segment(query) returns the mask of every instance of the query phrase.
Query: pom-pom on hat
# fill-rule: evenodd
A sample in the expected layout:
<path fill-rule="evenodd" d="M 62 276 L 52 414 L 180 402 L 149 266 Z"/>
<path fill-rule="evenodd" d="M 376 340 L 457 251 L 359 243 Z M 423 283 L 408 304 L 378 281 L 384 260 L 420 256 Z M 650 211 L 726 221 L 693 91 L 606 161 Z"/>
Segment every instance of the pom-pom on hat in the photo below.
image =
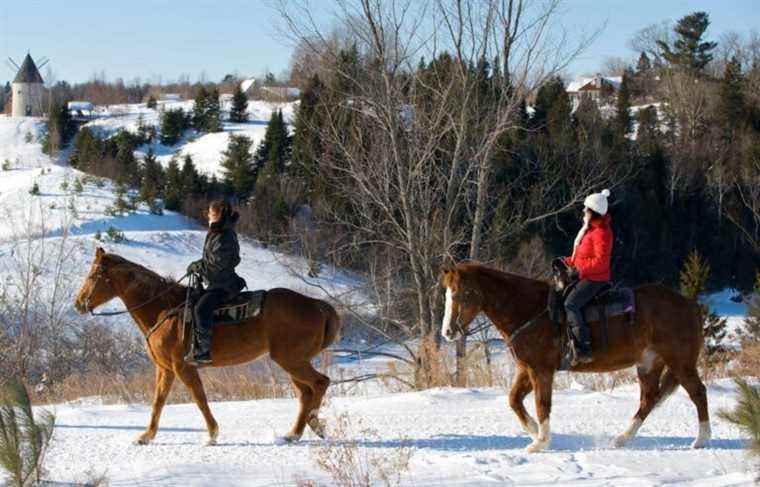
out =
<path fill-rule="evenodd" d="M 611 193 L 608 189 L 604 189 L 599 193 L 594 193 L 588 196 L 584 201 L 584 206 L 592 210 L 601 215 L 606 215 L 608 210 L 608 199 Z"/>

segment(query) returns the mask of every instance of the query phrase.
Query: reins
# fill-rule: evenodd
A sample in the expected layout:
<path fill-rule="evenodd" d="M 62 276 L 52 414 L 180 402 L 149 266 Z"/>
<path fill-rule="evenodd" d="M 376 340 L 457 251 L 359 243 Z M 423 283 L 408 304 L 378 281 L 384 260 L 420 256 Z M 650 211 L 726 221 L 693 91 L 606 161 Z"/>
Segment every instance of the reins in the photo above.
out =
<path fill-rule="evenodd" d="M 178 284 L 190 275 L 190 273 L 186 273 L 182 278 L 168 286 L 167 289 L 162 292 L 157 294 L 146 301 L 134 307 L 119 311 L 113 312 L 103 312 L 97 313 L 92 310 L 89 311 L 92 316 L 115 316 L 129 313 L 141 308 L 172 291 L 175 284 Z M 98 274 L 104 276 L 107 284 L 113 289 L 110 279 L 107 274 L 100 274 L 103 272 L 99 267 Z M 89 302 L 90 295 L 88 296 L 85 302 Z"/>
<path fill-rule="evenodd" d="M 506 345 L 511 348 L 515 339 L 522 333 L 536 323 L 536 320 L 548 311 L 545 307 L 543 310 L 531 318 L 523 322 L 511 335 L 505 342 Z M 467 336 L 471 336 L 493 325 L 493 323 L 489 320 L 470 331 L 463 333 L 463 328 L 460 322 L 460 316 L 457 316 L 456 323 L 459 333 Z"/>

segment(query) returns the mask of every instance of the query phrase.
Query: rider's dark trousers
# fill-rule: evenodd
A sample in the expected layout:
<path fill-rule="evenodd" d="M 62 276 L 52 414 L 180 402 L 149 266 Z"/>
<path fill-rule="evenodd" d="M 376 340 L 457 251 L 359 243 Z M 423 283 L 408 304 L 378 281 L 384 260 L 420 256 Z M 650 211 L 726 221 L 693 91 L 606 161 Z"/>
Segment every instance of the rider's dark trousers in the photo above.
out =
<path fill-rule="evenodd" d="M 584 346 L 590 346 L 591 342 L 591 336 L 589 327 L 584 318 L 582 311 L 583 307 L 596 296 L 601 289 L 608 284 L 603 281 L 596 281 L 580 280 L 570 292 L 566 298 L 565 303 L 569 323 L 577 340 Z"/>
<path fill-rule="evenodd" d="M 213 311 L 227 299 L 227 293 L 223 290 L 205 290 L 194 306 L 194 315 L 196 326 L 196 334 L 198 346 L 201 351 L 210 351 L 213 320 Z"/>

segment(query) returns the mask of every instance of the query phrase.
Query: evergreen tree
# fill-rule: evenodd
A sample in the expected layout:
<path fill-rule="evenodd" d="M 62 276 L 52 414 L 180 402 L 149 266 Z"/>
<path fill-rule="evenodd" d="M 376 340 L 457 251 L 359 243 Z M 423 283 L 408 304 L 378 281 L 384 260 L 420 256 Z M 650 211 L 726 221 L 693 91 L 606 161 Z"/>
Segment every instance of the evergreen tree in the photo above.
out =
<path fill-rule="evenodd" d="M 176 157 L 172 157 L 166 169 L 166 179 L 164 191 L 164 203 L 167 210 L 174 211 L 181 211 L 183 200 L 183 184 L 181 171 Z"/>
<path fill-rule="evenodd" d="M 187 118 L 184 112 L 180 107 L 175 109 L 169 109 L 164 111 L 161 116 L 161 143 L 167 145 L 174 145 L 179 141 L 185 131 L 188 127 Z"/>
<path fill-rule="evenodd" d="M 77 127 L 72 119 L 66 103 L 61 103 L 53 107 L 48 119 L 47 132 L 43 141 L 43 152 L 51 155 L 62 149 L 66 148 L 76 133 Z"/>
<path fill-rule="evenodd" d="M 719 352 L 723 352 L 725 349 L 722 343 L 726 335 L 726 319 L 718 316 L 705 304 L 699 302 L 699 298 L 706 291 L 706 284 L 710 274 L 710 265 L 704 261 L 698 252 L 694 249 L 687 258 L 680 275 L 681 293 L 696 301 L 703 319 L 703 334 L 705 338 L 705 350 L 709 358 Z"/>
<path fill-rule="evenodd" d="M 230 121 L 237 123 L 241 123 L 247 121 L 248 118 L 247 113 L 247 109 L 248 99 L 246 95 L 242 90 L 239 83 L 237 84 L 232 100 L 232 106 L 230 112 Z"/>
<path fill-rule="evenodd" d="M 630 112 L 631 108 L 631 91 L 630 89 L 632 74 L 628 69 L 623 74 L 621 84 L 618 92 L 615 115 L 614 126 L 614 133 L 619 141 L 627 141 L 626 137 L 632 131 L 632 117 Z"/>
<path fill-rule="evenodd" d="M 157 101 L 154 95 L 150 95 L 147 101 L 146 106 L 147 108 L 152 109 L 156 109 L 157 107 Z"/>
<path fill-rule="evenodd" d="M 291 168 L 291 173 L 310 178 L 317 172 L 317 166 L 323 150 L 320 129 L 318 107 L 324 86 L 316 73 L 310 79 L 300 97 L 300 101 L 296 115 L 292 147 L 293 161 Z"/>
<path fill-rule="evenodd" d="M 273 176 L 278 176 L 284 173 L 292 154 L 292 139 L 289 133 L 283 117 L 282 112 L 278 110 L 272 113 L 265 135 L 264 139 L 256 151 L 255 160 L 257 167 L 264 167 L 259 177 L 262 182 Z"/>
<path fill-rule="evenodd" d="M 188 153 L 184 158 L 182 168 L 180 173 L 181 185 L 181 192 L 184 198 L 201 193 L 203 189 L 199 179 L 199 175 L 195 167 L 191 156 Z"/>
<path fill-rule="evenodd" d="M 677 37 L 672 46 L 663 41 L 657 41 L 663 58 L 672 65 L 696 74 L 702 72 L 707 64 L 713 59 L 712 51 L 718 43 L 703 41 L 703 37 L 710 23 L 709 16 L 706 12 L 695 12 L 680 19 L 674 29 Z"/>
<path fill-rule="evenodd" d="M 720 118 L 724 129 L 727 133 L 732 134 L 735 129 L 743 125 L 746 113 L 744 93 L 744 81 L 742 72 L 741 64 L 734 55 L 726 65 L 723 78 L 720 87 L 720 99 L 719 108 Z M 729 134 L 730 139 L 734 137 Z"/>
<path fill-rule="evenodd" d="M 164 171 L 157 159 L 151 148 L 144 158 L 142 166 L 139 199 L 144 202 L 149 206 L 151 213 L 158 214 L 162 213 L 159 206 L 156 201 L 162 193 L 164 184 Z"/>
<path fill-rule="evenodd" d="M 562 130 L 570 121 L 571 105 L 564 84 L 558 76 L 549 80 L 540 87 L 537 94 L 534 107 L 535 111 L 532 120 L 533 125 L 538 128 L 547 128 L 551 134 L 559 134 Z"/>
<path fill-rule="evenodd" d="M 222 132 L 220 96 L 217 88 L 214 88 L 208 95 L 206 99 L 206 123 L 205 128 L 209 133 Z"/>
<path fill-rule="evenodd" d="M 745 339 L 751 343 L 758 343 L 760 340 L 760 270 L 756 274 L 756 280 L 753 294 L 752 295 L 747 303 L 747 316 L 742 333 Z"/>
<path fill-rule="evenodd" d="M 221 163 L 224 170 L 224 184 L 229 191 L 242 200 L 246 199 L 253 189 L 256 181 L 257 169 L 253 162 L 253 157 L 250 151 L 253 141 L 244 135 L 230 135 L 228 148 L 223 153 L 224 157 Z M 212 186 L 216 185 L 214 180 Z"/>
<path fill-rule="evenodd" d="M 739 391 L 737 403 L 731 411 L 721 410 L 718 414 L 720 418 L 733 424 L 749 436 L 749 453 L 760 458 L 760 386 L 754 385 L 750 385 L 746 380 L 736 377 L 735 382 Z"/>
<path fill-rule="evenodd" d="M 113 138 L 117 148 L 116 157 L 120 173 L 118 177 L 132 186 L 139 184 L 140 177 L 140 173 L 137 161 L 134 156 L 135 144 L 132 135 L 125 130 L 121 130 Z"/>
<path fill-rule="evenodd" d="M 192 124 L 195 129 L 199 131 L 206 131 L 208 124 L 208 108 L 209 94 L 205 87 L 201 86 L 195 98 L 192 115 Z"/>
<path fill-rule="evenodd" d="M 652 68 L 651 62 L 646 52 L 641 52 L 639 59 L 637 63 L 636 74 L 639 75 L 648 74 Z"/>

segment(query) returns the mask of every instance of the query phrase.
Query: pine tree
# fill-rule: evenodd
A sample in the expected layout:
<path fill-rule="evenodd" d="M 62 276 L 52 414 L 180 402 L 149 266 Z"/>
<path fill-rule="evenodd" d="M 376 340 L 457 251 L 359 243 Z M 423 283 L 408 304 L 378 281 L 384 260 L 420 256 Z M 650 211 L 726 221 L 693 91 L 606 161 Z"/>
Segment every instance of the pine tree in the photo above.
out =
<path fill-rule="evenodd" d="M 747 303 L 747 315 L 742 333 L 744 338 L 751 343 L 758 343 L 760 340 L 760 270 L 756 274 L 756 278 L 754 290 L 752 295 Z"/>
<path fill-rule="evenodd" d="M 723 344 L 726 334 L 726 319 L 718 316 L 710 310 L 709 306 L 698 301 L 700 297 L 705 291 L 710 272 L 710 265 L 705 262 L 697 251 L 693 250 L 688 256 L 680 274 L 681 293 L 696 301 L 703 318 L 703 334 L 705 338 L 705 351 L 708 357 L 725 350 Z"/>
<path fill-rule="evenodd" d="M 672 46 L 663 41 L 657 41 L 663 58 L 672 65 L 696 74 L 702 72 L 707 64 L 713 59 L 712 51 L 718 43 L 703 41 L 703 37 L 710 23 L 709 16 L 706 12 L 695 12 L 680 19 L 674 29 L 677 37 Z"/>
<path fill-rule="evenodd" d="M 162 213 L 156 200 L 162 194 L 165 178 L 163 169 L 157 159 L 151 148 L 143 160 L 140 189 L 138 198 L 149 206 L 151 213 L 158 214 Z"/>
<path fill-rule="evenodd" d="M 630 112 L 631 108 L 631 91 L 630 89 L 632 74 L 629 69 L 623 73 L 621 84 L 618 92 L 614 124 L 614 131 L 615 135 L 619 141 L 626 141 L 627 135 L 631 133 L 632 127 L 632 117 Z"/>
<path fill-rule="evenodd" d="M 150 95 L 147 101 L 146 106 L 147 108 L 152 109 L 156 109 L 157 107 L 157 101 L 154 95 Z"/>
<path fill-rule="evenodd" d="M 719 417 L 733 424 L 738 427 L 750 437 L 749 448 L 749 452 L 755 456 L 760 456 L 760 386 L 748 384 L 746 380 L 739 378 L 735 380 L 739 393 L 737 403 L 732 411 L 719 411 Z"/>
<path fill-rule="evenodd" d="M 232 106 L 230 112 L 230 121 L 237 123 L 241 123 L 247 121 L 248 118 L 247 111 L 248 98 L 242 90 L 239 84 L 237 84 L 232 100 Z"/>
<path fill-rule="evenodd" d="M 639 75 L 648 74 L 652 68 L 651 62 L 646 52 L 641 52 L 639 59 L 637 63 L 636 74 Z"/>
<path fill-rule="evenodd" d="M 316 174 L 318 163 L 323 151 L 318 109 L 324 86 L 316 73 L 310 79 L 300 97 L 300 101 L 296 115 L 292 148 L 292 157 L 293 161 L 290 172 L 299 176 L 311 178 Z"/>
<path fill-rule="evenodd" d="M 292 139 L 289 133 L 283 117 L 282 112 L 278 110 L 272 113 L 263 141 L 257 149 L 254 159 L 257 167 L 262 168 L 258 178 L 261 184 L 265 183 L 270 177 L 282 175 L 285 171 L 288 165 L 292 155 Z"/>
<path fill-rule="evenodd" d="M 744 95 L 744 82 L 741 64 L 735 56 L 726 64 L 723 78 L 720 87 L 720 100 L 719 109 L 721 121 L 726 131 L 729 138 L 733 138 L 733 133 L 735 129 L 743 125 L 745 119 L 746 111 Z"/>
<path fill-rule="evenodd" d="M 199 180 L 199 175 L 195 167 L 191 156 L 188 153 L 184 158 L 180 175 L 181 181 L 181 192 L 184 198 L 185 198 L 202 193 L 202 187 Z"/>
<path fill-rule="evenodd" d="M 250 151 L 253 141 L 244 135 L 230 135 L 228 147 L 223 153 L 224 158 L 221 163 L 224 170 L 224 184 L 228 190 L 242 200 L 246 199 L 253 189 L 256 181 L 257 169 L 253 162 L 253 157 Z"/>
<path fill-rule="evenodd" d="M 166 169 L 166 179 L 164 191 L 164 203 L 167 210 L 174 211 L 181 211 L 183 200 L 183 190 L 182 177 L 177 159 L 176 157 L 172 157 Z"/>
<path fill-rule="evenodd" d="M 205 87 L 201 86 L 195 98 L 192 115 L 192 124 L 195 129 L 199 131 L 206 131 L 208 124 L 208 118 L 207 114 L 208 110 L 208 102 L 209 94 Z"/>
<path fill-rule="evenodd" d="M 175 109 L 169 109 L 164 111 L 161 116 L 161 143 L 167 145 L 174 145 L 179 141 L 187 128 L 187 118 L 184 112 L 180 107 Z"/>
<path fill-rule="evenodd" d="M 211 133 L 219 132 L 222 131 L 220 97 L 217 88 L 214 88 L 208 95 L 206 101 L 206 130 Z"/>

